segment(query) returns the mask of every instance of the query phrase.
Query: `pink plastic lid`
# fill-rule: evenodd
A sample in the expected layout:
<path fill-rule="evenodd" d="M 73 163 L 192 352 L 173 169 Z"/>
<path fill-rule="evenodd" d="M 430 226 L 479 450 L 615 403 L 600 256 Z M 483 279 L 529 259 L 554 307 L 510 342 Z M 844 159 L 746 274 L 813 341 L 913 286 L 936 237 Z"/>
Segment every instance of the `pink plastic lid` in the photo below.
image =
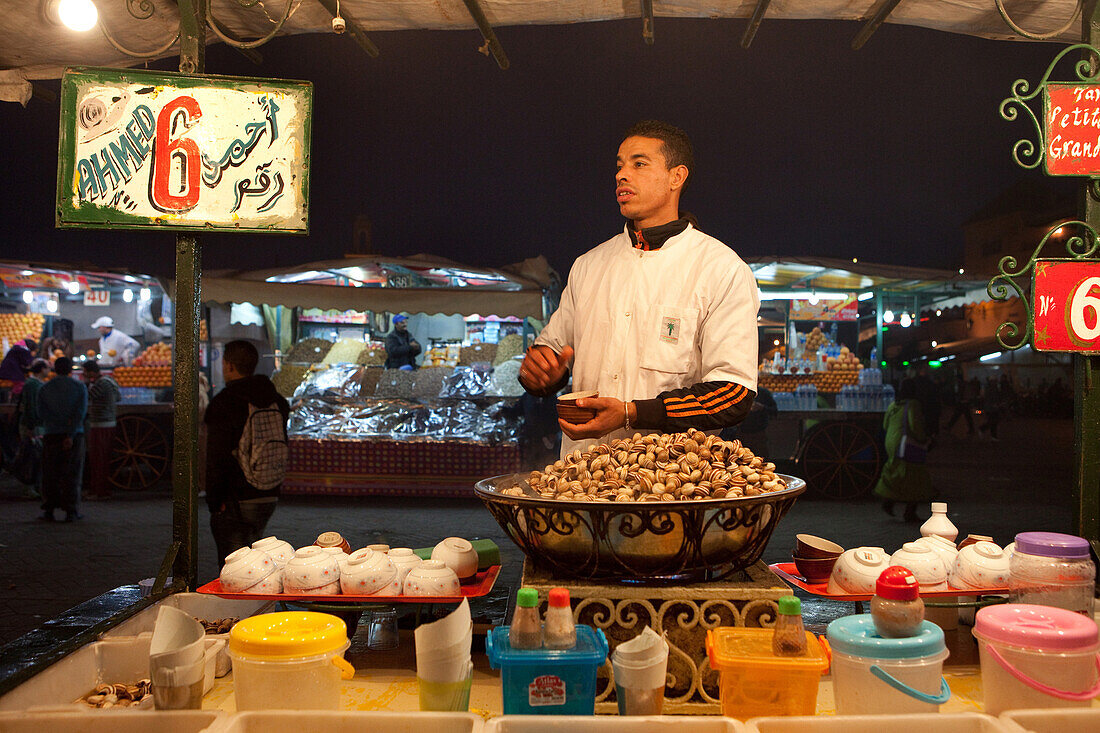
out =
<path fill-rule="evenodd" d="M 1096 622 L 1085 616 L 1068 610 L 1046 606 L 1023 604 L 1003 604 L 982 608 L 977 612 L 974 630 L 974 635 L 985 640 L 1013 646 L 1055 651 L 1083 651 L 1098 644 L 1098 628 Z"/>

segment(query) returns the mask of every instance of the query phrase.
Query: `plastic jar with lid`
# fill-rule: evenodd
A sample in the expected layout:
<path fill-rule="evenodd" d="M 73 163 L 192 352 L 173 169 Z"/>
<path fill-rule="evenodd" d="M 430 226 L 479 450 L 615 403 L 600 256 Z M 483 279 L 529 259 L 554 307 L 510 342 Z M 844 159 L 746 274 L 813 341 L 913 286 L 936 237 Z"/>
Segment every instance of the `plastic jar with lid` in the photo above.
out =
<path fill-rule="evenodd" d="M 1092 618 L 1094 611 L 1094 600 L 1096 569 L 1090 557 L 1088 542 L 1082 538 L 1065 534 L 1046 532 L 1026 532 L 1015 535 L 1015 548 L 1010 561 L 1010 598 L 1012 602 L 1056 607 L 1084 614 Z"/>

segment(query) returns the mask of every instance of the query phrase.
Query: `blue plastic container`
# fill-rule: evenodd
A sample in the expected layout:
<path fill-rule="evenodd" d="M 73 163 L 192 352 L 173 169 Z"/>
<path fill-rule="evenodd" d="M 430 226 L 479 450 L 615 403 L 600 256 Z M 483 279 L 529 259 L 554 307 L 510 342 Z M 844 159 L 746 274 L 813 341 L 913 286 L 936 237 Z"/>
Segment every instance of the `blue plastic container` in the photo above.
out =
<path fill-rule="evenodd" d="M 492 629 L 486 638 L 486 650 L 491 667 L 501 669 L 503 708 L 503 714 L 564 715 L 594 715 L 597 670 L 607 658 L 609 647 L 603 632 L 586 625 L 577 625 L 577 645 L 571 650 L 517 650 L 511 648 L 508 637 L 509 626 L 499 626 Z"/>

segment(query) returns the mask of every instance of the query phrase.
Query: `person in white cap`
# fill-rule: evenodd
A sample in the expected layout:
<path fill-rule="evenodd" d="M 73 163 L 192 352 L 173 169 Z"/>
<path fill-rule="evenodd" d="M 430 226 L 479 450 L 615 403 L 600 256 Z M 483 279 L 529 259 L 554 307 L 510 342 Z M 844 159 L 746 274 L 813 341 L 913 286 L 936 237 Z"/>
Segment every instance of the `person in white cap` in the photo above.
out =
<path fill-rule="evenodd" d="M 130 365 L 136 356 L 139 348 L 138 342 L 129 336 L 114 328 L 114 323 L 112 317 L 104 316 L 97 319 L 91 326 L 100 332 L 99 347 L 99 363 L 104 366 Z"/>

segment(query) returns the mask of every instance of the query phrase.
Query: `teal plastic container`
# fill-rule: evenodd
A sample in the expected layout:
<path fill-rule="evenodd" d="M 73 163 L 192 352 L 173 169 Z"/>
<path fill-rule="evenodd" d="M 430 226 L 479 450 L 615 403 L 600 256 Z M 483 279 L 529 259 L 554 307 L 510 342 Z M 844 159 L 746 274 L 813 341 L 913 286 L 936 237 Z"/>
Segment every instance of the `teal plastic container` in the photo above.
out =
<path fill-rule="evenodd" d="M 486 638 L 486 650 L 491 666 L 502 671 L 503 714 L 558 715 L 594 715 L 597 670 L 607 658 L 609 647 L 603 632 L 586 625 L 577 625 L 577 646 L 566 650 L 512 650 L 509 641 L 509 626 L 499 626 L 492 629 Z"/>

